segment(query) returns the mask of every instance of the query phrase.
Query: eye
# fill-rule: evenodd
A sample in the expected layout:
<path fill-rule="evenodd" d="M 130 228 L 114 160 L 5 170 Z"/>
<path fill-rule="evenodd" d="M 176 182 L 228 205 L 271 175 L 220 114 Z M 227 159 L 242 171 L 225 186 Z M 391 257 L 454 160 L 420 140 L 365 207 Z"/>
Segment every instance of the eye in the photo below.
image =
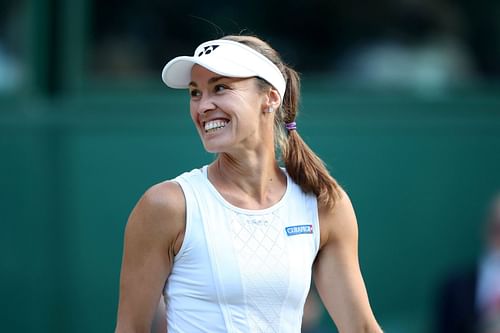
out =
<path fill-rule="evenodd" d="M 221 92 L 227 89 L 228 89 L 230 88 L 226 85 L 222 84 L 218 84 L 214 86 L 214 91 L 217 92 Z"/>
<path fill-rule="evenodd" d="M 195 98 L 201 96 L 201 92 L 197 89 L 191 89 L 189 92 L 189 93 L 191 97 L 191 98 Z"/>

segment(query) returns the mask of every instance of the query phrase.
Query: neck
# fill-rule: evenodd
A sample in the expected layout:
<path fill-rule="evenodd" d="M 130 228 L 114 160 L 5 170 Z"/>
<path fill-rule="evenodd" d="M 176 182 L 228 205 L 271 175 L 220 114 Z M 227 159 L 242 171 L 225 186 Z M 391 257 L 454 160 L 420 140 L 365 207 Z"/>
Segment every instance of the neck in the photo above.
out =
<path fill-rule="evenodd" d="M 286 189 L 286 178 L 278 165 L 273 152 L 273 154 L 250 154 L 244 158 L 237 159 L 230 155 L 224 153 L 220 154 L 216 161 L 209 166 L 208 173 L 209 179 L 225 199 L 231 203 L 239 207 L 249 209 L 263 209 L 271 206 L 280 200 Z"/>

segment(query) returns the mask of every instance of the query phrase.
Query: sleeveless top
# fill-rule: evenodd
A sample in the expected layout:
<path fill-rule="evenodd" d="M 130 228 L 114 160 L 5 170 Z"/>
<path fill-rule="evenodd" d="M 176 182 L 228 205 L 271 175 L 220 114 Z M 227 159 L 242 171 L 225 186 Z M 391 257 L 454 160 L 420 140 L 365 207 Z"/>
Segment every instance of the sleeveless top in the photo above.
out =
<path fill-rule="evenodd" d="M 273 206 L 260 210 L 251 210 L 239 208 L 227 202 L 207 178 L 207 166 L 181 175 L 173 180 L 183 188 L 186 204 L 186 225 L 184 239 L 164 288 L 168 333 L 208 332 L 213 333 L 231 332 L 240 333 L 276 332 L 300 333 L 304 303 L 310 287 L 312 265 L 318 251 L 320 241 L 317 202 L 315 195 L 305 193 L 287 176 L 287 186 L 284 196 Z"/>

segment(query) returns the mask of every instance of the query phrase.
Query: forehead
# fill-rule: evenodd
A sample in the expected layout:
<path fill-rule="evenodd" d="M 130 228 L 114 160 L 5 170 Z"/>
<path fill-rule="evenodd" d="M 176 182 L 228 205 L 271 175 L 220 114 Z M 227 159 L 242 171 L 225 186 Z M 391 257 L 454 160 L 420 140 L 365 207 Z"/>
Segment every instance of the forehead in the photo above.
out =
<path fill-rule="evenodd" d="M 220 75 L 214 72 L 213 72 L 206 68 L 200 65 L 196 64 L 195 63 L 192 67 L 191 72 L 191 78 L 196 77 L 204 77 L 208 76 L 211 77 L 216 76 L 220 76 Z"/>

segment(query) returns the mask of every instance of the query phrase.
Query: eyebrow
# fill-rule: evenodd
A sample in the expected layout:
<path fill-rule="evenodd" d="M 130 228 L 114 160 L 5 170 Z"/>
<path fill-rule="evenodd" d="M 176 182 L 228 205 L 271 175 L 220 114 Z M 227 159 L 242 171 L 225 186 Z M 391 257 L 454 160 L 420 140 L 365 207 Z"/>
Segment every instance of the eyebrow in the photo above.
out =
<path fill-rule="evenodd" d="M 208 80 L 208 84 L 212 84 L 220 80 L 225 79 L 229 79 L 229 77 L 223 76 L 214 76 Z M 198 86 L 195 81 L 191 81 L 189 84 L 189 86 L 193 86 L 196 87 Z"/>

